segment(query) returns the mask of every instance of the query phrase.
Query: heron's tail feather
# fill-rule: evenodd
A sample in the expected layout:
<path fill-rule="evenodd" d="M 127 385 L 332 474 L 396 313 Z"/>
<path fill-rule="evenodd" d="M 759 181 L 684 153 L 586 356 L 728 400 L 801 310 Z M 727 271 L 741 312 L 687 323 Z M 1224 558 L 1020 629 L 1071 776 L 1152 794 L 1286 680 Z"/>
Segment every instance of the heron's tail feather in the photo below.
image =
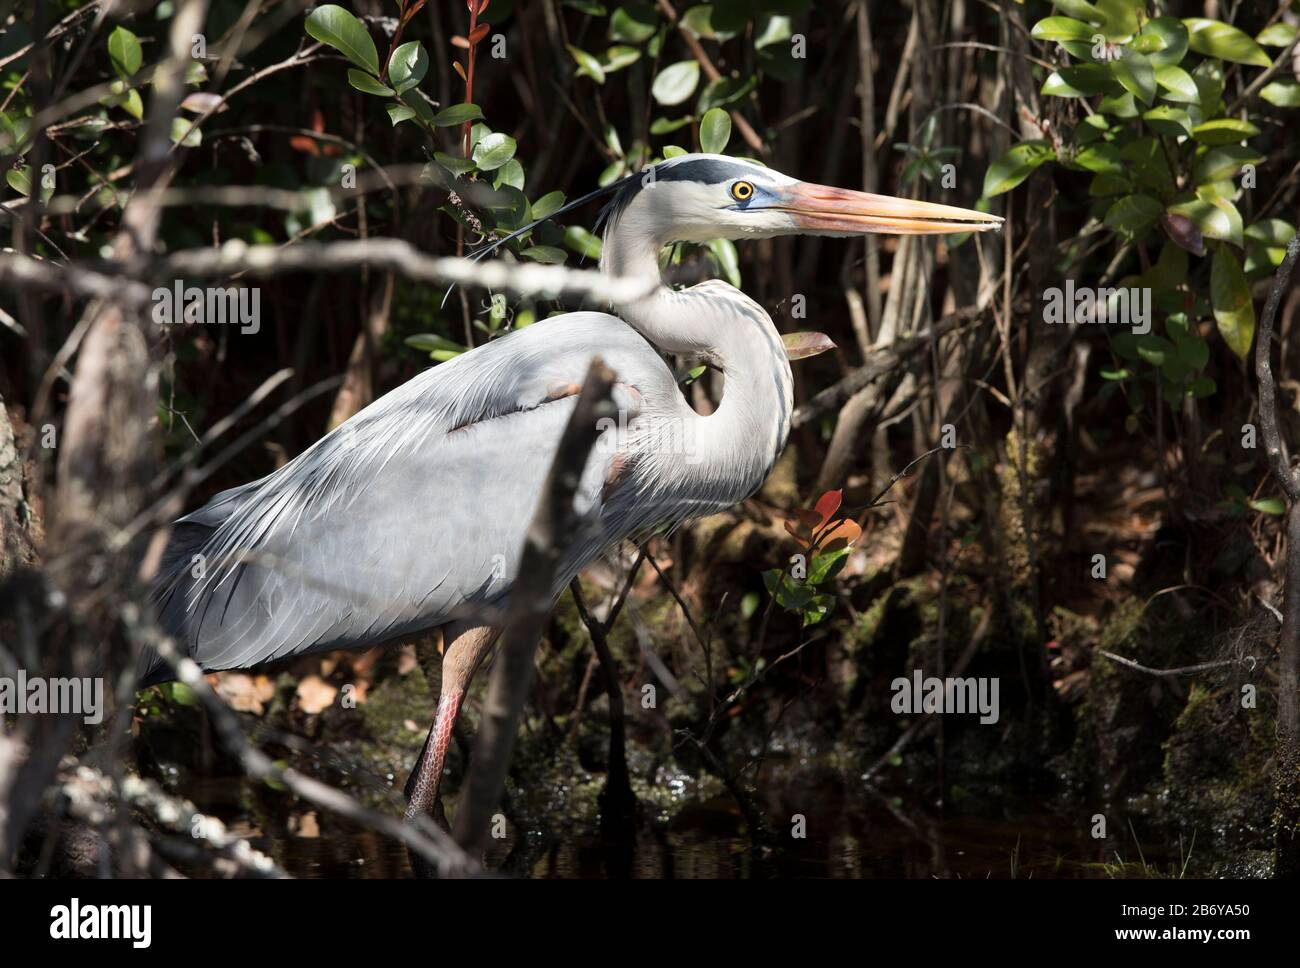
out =
<path fill-rule="evenodd" d="M 180 649 L 187 652 L 189 639 L 186 624 L 186 604 L 190 587 L 195 580 L 194 569 L 195 556 L 200 555 L 215 529 L 206 525 L 181 521 L 174 526 L 152 587 L 150 596 L 161 631 L 170 636 Z M 146 649 L 141 656 L 139 667 L 141 687 L 173 680 L 174 676 L 170 668 L 153 649 Z"/>

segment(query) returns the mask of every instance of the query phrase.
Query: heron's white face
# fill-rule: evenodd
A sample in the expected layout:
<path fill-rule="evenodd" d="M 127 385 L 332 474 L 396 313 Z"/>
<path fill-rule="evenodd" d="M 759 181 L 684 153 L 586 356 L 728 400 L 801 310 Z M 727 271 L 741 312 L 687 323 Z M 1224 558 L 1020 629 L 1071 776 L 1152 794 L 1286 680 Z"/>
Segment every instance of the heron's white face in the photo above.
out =
<path fill-rule="evenodd" d="M 683 155 L 647 174 L 640 189 L 617 218 L 623 231 L 646 235 L 661 244 L 680 241 L 702 242 L 717 238 L 744 239 L 800 234 L 851 236 L 867 233 L 940 234 L 998 229 L 1003 220 L 993 215 L 945 205 L 864 193 L 802 182 L 753 162 L 716 155 Z"/>

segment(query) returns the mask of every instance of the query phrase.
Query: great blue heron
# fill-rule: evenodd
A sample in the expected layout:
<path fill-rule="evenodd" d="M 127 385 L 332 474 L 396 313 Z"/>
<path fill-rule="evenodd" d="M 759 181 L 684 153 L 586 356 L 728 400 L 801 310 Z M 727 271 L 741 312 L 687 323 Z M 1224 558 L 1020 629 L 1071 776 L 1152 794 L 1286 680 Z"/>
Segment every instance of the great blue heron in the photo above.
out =
<path fill-rule="evenodd" d="M 786 443 L 792 408 L 792 374 L 781 337 L 767 312 L 739 290 L 719 280 L 678 290 L 660 283 L 649 295 L 615 307 L 619 315 L 576 311 L 523 328 L 430 369 L 374 402 L 268 477 L 218 494 L 205 507 L 177 521 L 154 591 L 162 626 L 205 671 L 242 668 L 325 650 L 364 647 L 441 626 L 445 644 L 440 701 L 423 752 L 407 786 L 408 819 L 433 810 L 450 737 L 465 691 L 500 630 L 485 615 L 499 615 L 515 581 L 526 529 L 581 382 L 597 353 L 617 375 L 616 402 L 626 419 L 606 432 L 586 468 L 575 504 L 586 523 L 565 548 L 553 588 L 557 595 L 585 564 L 627 537 L 726 509 L 757 491 Z M 607 275 L 659 278 L 659 253 L 669 243 L 809 234 L 844 236 L 865 233 L 932 234 L 995 229 L 1002 219 L 971 210 L 806 184 L 751 161 L 694 153 L 669 160 L 607 189 L 601 266 Z M 690 354 L 722 371 L 725 391 L 715 413 L 701 417 L 688 404 L 661 353 Z M 156 659 L 145 672 L 145 682 L 168 677 Z"/>

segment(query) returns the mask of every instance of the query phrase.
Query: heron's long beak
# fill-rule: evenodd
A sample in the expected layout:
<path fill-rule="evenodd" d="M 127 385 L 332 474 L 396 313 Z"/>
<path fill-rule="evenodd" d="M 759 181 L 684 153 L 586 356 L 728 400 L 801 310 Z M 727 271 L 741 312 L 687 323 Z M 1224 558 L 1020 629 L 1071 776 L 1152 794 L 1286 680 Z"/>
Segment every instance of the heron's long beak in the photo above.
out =
<path fill-rule="evenodd" d="M 1003 221 L 1001 217 L 973 210 L 920 201 L 866 193 L 802 182 L 789 188 L 778 208 L 791 213 L 798 227 L 807 233 L 832 234 L 890 233 L 895 234 L 937 234 L 995 230 L 1000 228 Z"/>

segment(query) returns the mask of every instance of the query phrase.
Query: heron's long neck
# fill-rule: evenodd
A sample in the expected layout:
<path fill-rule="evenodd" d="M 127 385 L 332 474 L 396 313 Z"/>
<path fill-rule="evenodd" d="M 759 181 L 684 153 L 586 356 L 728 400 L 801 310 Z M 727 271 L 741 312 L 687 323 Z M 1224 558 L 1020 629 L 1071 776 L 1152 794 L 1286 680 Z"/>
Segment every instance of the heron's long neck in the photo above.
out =
<path fill-rule="evenodd" d="M 760 485 L 785 443 L 789 431 L 793 394 L 792 374 L 782 340 L 768 313 L 741 292 L 721 281 L 710 281 L 678 292 L 660 284 L 650 295 L 634 303 L 617 307 L 623 319 L 659 348 L 668 352 L 697 355 L 724 372 L 723 401 L 709 417 L 693 417 L 702 473 L 710 474 L 720 468 L 733 468 L 746 479 L 741 498 Z M 602 265 L 607 275 L 658 276 L 658 244 L 653 242 L 629 243 L 614 232 L 607 237 Z"/>

